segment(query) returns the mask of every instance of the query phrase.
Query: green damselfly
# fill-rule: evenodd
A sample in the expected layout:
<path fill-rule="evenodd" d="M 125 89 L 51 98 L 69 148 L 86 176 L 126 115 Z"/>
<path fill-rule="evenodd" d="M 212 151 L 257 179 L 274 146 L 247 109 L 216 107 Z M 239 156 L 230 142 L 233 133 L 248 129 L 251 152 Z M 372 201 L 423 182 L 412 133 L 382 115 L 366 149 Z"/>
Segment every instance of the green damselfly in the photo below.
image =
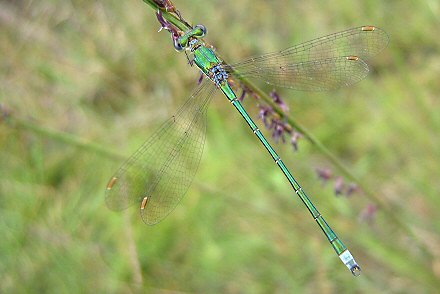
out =
<path fill-rule="evenodd" d="M 199 164 L 205 139 L 206 113 L 209 102 L 215 90 L 219 89 L 242 116 L 253 132 L 264 146 L 289 181 L 295 193 L 303 202 L 328 239 L 334 249 L 343 262 L 355 276 L 360 275 L 360 268 L 346 247 L 327 223 L 290 172 L 274 149 L 248 114 L 232 89 L 229 79 L 233 77 L 259 78 L 269 84 L 299 90 L 321 91 L 335 89 L 351 85 L 363 79 L 369 70 L 365 60 L 381 51 L 388 43 L 388 35 L 382 30 L 373 26 L 362 26 L 312 40 L 281 51 L 258 56 L 232 65 L 225 64 L 201 39 L 206 33 L 206 28 L 202 25 L 198 25 L 174 38 L 174 44 L 177 50 L 188 52 L 193 55 L 193 62 L 206 77 L 176 114 L 166 122 L 124 163 L 110 180 L 107 186 L 106 195 L 107 206 L 114 210 L 122 210 L 133 204 L 138 203 L 143 221 L 150 225 L 156 224 L 166 217 L 176 206 L 185 194 L 193 179 Z"/>

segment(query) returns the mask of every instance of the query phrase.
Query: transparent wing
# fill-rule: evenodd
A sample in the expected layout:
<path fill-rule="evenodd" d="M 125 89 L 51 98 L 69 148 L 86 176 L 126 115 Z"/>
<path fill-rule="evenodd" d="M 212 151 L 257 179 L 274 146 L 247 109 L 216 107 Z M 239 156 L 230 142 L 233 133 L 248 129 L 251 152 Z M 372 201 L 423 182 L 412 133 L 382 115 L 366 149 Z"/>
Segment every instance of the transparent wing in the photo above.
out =
<path fill-rule="evenodd" d="M 284 50 L 259 56 L 228 66 L 228 71 L 238 76 L 263 79 L 268 84 L 300 90 L 323 91 L 351 85 L 363 79 L 367 74 L 369 70 L 365 60 L 369 57 L 378 53 L 387 46 L 389 39 L 388 34 L 379 28 L 371 26 L 363 26 L 336 33 L 309 41 Z"/>
<path fill-rule="evenodd" d="M 191 184 L 199 164 L 204 145 L 206 125 L 206 114 L 207 106 L 215 89 L 214 85 L 209 79 L 205 79 L 202 83 L 175 115 L 168 120 L 121 166 L 109 182 L 106 192 L 106 203 L 109 208 L 115 210 L 121 210 L 138 202 L 141 208 L 141 215 L 144 222 L 150 225 L 158 223 L 170 213 L 180 201 Z"/>

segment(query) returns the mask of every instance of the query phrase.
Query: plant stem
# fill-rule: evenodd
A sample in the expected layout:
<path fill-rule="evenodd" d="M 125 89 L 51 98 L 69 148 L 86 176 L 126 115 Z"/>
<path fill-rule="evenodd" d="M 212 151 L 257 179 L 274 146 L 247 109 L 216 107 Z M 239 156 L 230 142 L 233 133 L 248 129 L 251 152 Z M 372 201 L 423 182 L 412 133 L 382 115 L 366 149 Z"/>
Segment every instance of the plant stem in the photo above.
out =
<path fill-rule="evenodd" d="M 170 13 L 163 8 L 158 5 L 155 1 L 151 0 L 141 0 L 150 6 L 156 11 L 161 10 L 164 17 L 166 19 L 181 30 L 182 31 L 186 31 L 191 28 L 184 22 L 176 16 L 175 15 Z"/>

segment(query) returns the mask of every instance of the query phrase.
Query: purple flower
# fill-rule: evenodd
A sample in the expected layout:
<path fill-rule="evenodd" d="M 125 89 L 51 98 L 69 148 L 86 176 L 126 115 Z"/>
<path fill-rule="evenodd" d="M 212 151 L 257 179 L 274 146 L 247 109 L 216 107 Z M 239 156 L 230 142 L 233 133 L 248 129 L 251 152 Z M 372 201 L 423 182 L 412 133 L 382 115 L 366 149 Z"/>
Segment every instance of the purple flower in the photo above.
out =
<path fill-rule="evenodd" d="M 340 176 L 336 178 L 334 186 L 334 191 L 336 196 L 338 196 L 342 194 L 345 187 L 345 186 L 344 182 L 343 177 Z"/>
<path fill-rule="evenodd" d="M 166 9 L 166 11 L 175 12 L 175 7 L 173 3 L 169 0 L 152 0 L 160 7 Z"/>
<path fill-rule="evenodd" d="M 181 21 L 189 28 L 191 28 L 191 25 L 182 17 L 180 12 L 176 9 L 175 5 L 170 1 L 172 0 L 153 0 L 161 9 L 161 10 L 165 9 L 165 11 L 172 13 L 179 17 L 180 21 Z M 159 22 L 163 23 L 160 19 Z"/>
<path fill-rule="evenodd" d="M 370 224 L 371 224 L 374 222 L 376 214 L 378 209 L 376 205 L 371 203 L 367 205 L 361 213 L 359 217 L 361 221 L 364 221 Z"/>
<path fill-rule="evenodd" d="M 328 168 L 317 168 L 316 171 L 319 179 L 320 178 L 322 181 L 323 186 L 326 182 L 330 180 L 333 176 L 332 170 Z"/>
<path fill-rule="evenodd" d="M 264 105 L 260 105 L 260 109 L 259 116 L 263 122 L 266 127 L 270 129 L 271 126 L 268 121 L 269 117 L 273 115 L 273 109 L 269 106 Z"/>
<path fill-rule="evenodd" d="M 280 107 L 284 113 L 287 113 L 289 111 L 289 107 L 285 103 L 280 96 L 276 91 L 277 90 L 273 90 L 270 94 L 270 95 L 275 103 L 280 106 Z"/>
<path fill-rule="evenodd" d="M 346 192 L 346 196 L 348 197 L 353 196 L 351 195 L 359 191 L 359 187 L 358 185 L 354 183 L 350 183 L 348 187 Z"/>
<path fill-rule="evenodd" d="M 271 124 L 270 129 L 273 129 L 272 136 L 274 139 L 276 143 L 278 143 L 280 138 L 283 142 L 284 143 L 285 141 L 284 134 L 286 130 L 286 125 L 281 120 L 277 119 L 272 119 L 272 123 Z"/>
<path fill-rule="evenodd" d="M 156 14 L 158 20 L 161 25 L 161 29 L 160 27 L 159 32 L 163 29 L 164 29 L 170 32 L 174 41 L 176 41 L 179 37 L 179 30 L 170 22 L 164 18 L 162 12 L 159 10 Z"/>
<path fill-rule="evenodd" d="M 242 91 L 242 93 L 239 98 L 238 98 L 240 102 L 244 102 L 243 101 L 247 93 L 246 89 L 243 88 Z"/>
<path fill-rule="evenodd" d="M 298 151 L 298 142 L 301 137 L 302 139 L 302 134 L 298 132 L 294 131 L 293 130 L 293 135 L 291 137 L 290 143 L 291 143 L 294 149 L 294 151 Z"/>

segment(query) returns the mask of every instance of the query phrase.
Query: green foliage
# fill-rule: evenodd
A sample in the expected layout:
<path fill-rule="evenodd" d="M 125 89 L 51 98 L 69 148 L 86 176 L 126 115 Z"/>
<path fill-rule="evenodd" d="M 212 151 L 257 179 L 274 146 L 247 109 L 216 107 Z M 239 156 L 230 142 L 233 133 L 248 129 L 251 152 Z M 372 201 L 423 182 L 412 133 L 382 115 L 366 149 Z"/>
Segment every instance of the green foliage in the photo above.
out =
<path fill-rule="evenodd" d="M 331 166 L 315 148 L 305 140 L 300 141 L 299 152 L 293 153 L 291 146 L 280 144 L 276 146 L 288 166 L 363 267 L 363 275 L 355 280 L 335 256 L 328 243 L 290 189 L 287 182 L 238 115 L 221 95 L 214 98 L 208 114 L 208 131 L 205 151 L 194 183 L 177 209 L 159 225 L 148 227 L 143 224 L 135 206 L 121 213 L 110 212 L 104 205 L 104 189 L 109 178 L 125 157 L 131 154 L 189 95 L 199 75 L 187 65 L 185 56 L 175 52 L 168 33 L 155 33 L 159 27 L 152 9 L 141 1 L 0 1 L 0 104 L 10 112 L 0 123 L 0 293 L 163 292 L 170 291 L 252 293 L 326 293 L 359 292 L 434 293 L 440 285 L 440 221 L 438 217 L 440 184 L 438 180 L 440 156 L 439 82 L 440 66 L 438 30 L 440 22 L 440 8 L 436 1 L 280 1 L 209 1 L 175 0 L 175 5 L 189 22 L 205 24 L 209 32 L 206 39 L 230 63 L 248 56 L 281 49 L 326 34 L 361 25 L 372 24 L 385 29 L 391 36 L 390 47 L 372 61 L 372 72 L 366 80 L 351 88 L 325 93 L 281 91 L 295 117 L 385 201 L 391 213 L 379 213 L 372 224 L 360 221 L 359 215 L 370 202 L 362 193 L 346 198 L 334 198 L 331 184 L 321 185 L 315 174 L 315 167 Z M 393 222 L 394 217 L 400 219 L 415 232 L 410 236 Z M 244 104 L 256 118 L 255 100 L 247 99 Z"/>

